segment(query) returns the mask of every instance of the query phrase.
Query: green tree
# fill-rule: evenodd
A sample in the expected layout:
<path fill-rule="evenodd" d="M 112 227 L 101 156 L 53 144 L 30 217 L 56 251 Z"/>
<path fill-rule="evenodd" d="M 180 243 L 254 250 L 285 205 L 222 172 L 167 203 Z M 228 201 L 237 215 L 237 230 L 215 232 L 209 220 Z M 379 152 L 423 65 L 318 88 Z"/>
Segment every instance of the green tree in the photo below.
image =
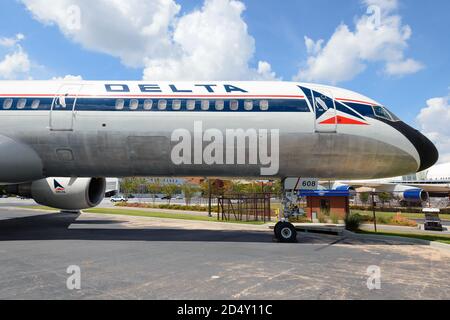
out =
<path fill-rule="evenodd" d="M 190 206 L 193 197 L 199 190 L 200 189 L 196 186 L 189 184 L 185 184 L 181 186 L 181 191 L 183 192 L 185 200 L 186 205 Z"/>
<path fill-rule="evenodd" d="M 134 193 L 143 194 L 147 193 L 147 180 L 144 178 L 135 178 L 135 189 Z"/>
<path fill-rule="evenodd" d="M 216 180 L 212 179 L 210 180 L 205 180 L 200 186 L 200 190 L 202 194 L 202 197 L 207 198 L 209 197 L 210 189 L 210 185 L 211 187 L 211 192 L 212 196 L 217 196 L 223 194 L 225 190 L 225 183 L 221 180 Z"/>
<path fill-rule="evenodd" d="M 363 192 L 359 194 L 359 198 L 361 202 L 365 205 L 369 202 L 370 194 L 369 192 Z"/>
<path fill-rule="evenodd" d="M 162 187 L 159 180 L 158 180 L 155 182 L 147 184 L 147 190 L 152 196 L 153 201 L 153 205 L 155 205 L 155 203 L 156 195 L 162 192 Z"/>
<path fill-rule="evenodd" d="M 175 194 L 179 191 L 180 188 L 177 185 L 173 184 L 167 184 L 162 187 L 162 191 L 164 195 L 168 198 L 168 203 L 170 206 L 171 200 Z"/>
<path fill-rule="evenodd" d="M 391 201 L 392 199 L 392 195 L 390 193 L 386 192 L 383 192 L 379 194 L 378 195 L 379 200 L 382 202 L 383 208 L 385 203 Z"/>
<path fill-rule="evenodd" d="M 125 178 L 121 180 L 120 184 L 120 188 L 123 194 L 124 194 L 127 196 L 137 191 L 137 178 L 131 177 L 129 178 Z"/>
<path fill-rule="evenodd" d="M 232 181 L 229 182 L 229 188 L 227 191 L 227 193 L 238 194 L 240 194 L 244 192 L 245 190 L 245 185 L 237 181 L 232 180 Z"/>
<path fill-rule="evenodd" d="M 275 180 L 274 182 L 273 180 L 271 191 L 274 197 L 280 198 L 282 195 L 282 184 L 281 180 Z"/>

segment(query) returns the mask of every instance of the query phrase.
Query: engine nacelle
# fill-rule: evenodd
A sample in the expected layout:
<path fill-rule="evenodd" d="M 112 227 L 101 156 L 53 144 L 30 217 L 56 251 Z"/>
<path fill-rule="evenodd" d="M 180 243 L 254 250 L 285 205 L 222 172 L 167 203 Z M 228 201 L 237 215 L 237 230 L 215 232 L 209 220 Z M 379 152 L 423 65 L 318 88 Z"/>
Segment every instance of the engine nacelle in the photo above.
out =
<path fill-rule="evenodd" d="M 332 187 L 332 190 L 343 191 L 350 192 L 351 195 L 355 195 L 356 193 L 355 188 L 349 185 L 344 184 L 337 182 L 335 182 Z"/>
<path fill-rule="evenodd" d="M 106 182 L 105 178 L 49 178 L 38 180 L 28 184 L 17 185 L 15 192 L 10 189 L 10 192 L 27 197 L 32 198 L 38 203 L 42 205 L 63 210 L 81 210 L 91 208 L 99 205 L 105 196 Z"/>
<path fill-rule="evenodd" d="M 429 194 L 425 191 L 419 188 L 401 185 L 397 185 L 394 189 L 394 195 L 402 201 L 411 202 L 424 202 L 429 200 Z"/>

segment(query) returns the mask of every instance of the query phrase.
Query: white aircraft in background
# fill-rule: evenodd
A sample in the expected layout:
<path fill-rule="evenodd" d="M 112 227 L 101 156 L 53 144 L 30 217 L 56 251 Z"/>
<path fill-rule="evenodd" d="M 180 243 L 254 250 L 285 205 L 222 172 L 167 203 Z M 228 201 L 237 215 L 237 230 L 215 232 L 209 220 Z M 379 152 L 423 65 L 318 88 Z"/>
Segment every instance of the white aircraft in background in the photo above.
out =
<path fill-rule="evenodd" d="M 430 169 L 416 174 L 406 176 L 383 179 L 368 180 L 342 181 L 336 182 L 333 186 L 333 188 L 350 188 L 354 189 L 361 188 L 372 188 L 376 192 L 391 192 L 398 198 L 403 201 L 416 203 L 419 202 L 428 201 L 430 197 L 450 197 L 450 162 L 431 167 Z"/>
<path fill-rule="evenodd" d="M 249 178 L 261 178 L 314 177 L 324 179 L 372 179 L 403 175 L 426 170 L 438 161 L 438 153 L 434 145 L 423 135 L 403 122 L 379 102 L 357 93 L 334 87 L 294 82 L 124 82 L 101 81 L 64 82 L 58 81 L 1 81 L 0 86 L 0 183 L 11 193 L 32 198 L 40 204 L 65 210 L 79 210 L 96 206 L 104 199 L 106 184 L 105 177 L 154 176 L 205 176 Z M 190 148 L 175 153 L 180 142 L 188 139 Z M 208 155 L 215 161 L 205 161 L 212 145 L 217 147 L 222 142 L 223 150 L 216 149 Z M 229 132 L 234 132 L 230 139 Z"/>

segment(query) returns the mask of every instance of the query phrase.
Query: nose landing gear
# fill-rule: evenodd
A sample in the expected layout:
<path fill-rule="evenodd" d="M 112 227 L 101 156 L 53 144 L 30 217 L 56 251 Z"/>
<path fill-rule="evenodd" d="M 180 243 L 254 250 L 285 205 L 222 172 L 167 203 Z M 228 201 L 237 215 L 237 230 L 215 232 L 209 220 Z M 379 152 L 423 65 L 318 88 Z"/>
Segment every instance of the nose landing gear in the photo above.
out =
<path fill-rule="evenodd" d="M 282 195 L 282 215 L 284 216 L 276 225 L 274 229 L 274 234 L 276 240 L 282 243 L 297 243 L 297 231 L 294 225 L 289 222 L 289 218 L 299 216 L 298 199 L 294 191 L 287 191 L 285 188 L 285 181 L 282 181 L 283 188 Z"/>
<path fill-rule="evenodd" d="M 297 241 L 297 231 L 293 224 L 290 223 L 286 221 L 281 221 L 276 224 L 276 225 L 274 229 L 275 237 L 279 242 L 286 243 L 296 243 Z"/>

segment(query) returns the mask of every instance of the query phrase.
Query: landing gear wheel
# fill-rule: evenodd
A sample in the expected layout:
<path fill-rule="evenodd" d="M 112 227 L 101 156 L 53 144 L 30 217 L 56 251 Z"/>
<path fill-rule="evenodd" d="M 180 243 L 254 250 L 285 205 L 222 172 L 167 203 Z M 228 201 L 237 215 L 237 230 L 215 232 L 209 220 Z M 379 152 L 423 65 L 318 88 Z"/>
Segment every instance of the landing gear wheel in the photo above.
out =
<path fill-rule="evenodd" d="M 274 233 L 276 238 L 278 239 L 277 234 L 279 234 L 281 229 L 280 228 L 283 223 L 283 221 L 282 223 L 281 221 L 277 223 L 274 228 Z"/>
<path fill-rule="evenodd" d="M 293 243 L 297 242 L 297 232 L 295 228 L 291 223 L 287 222 L 280 222 L 275 226 L 274 233 L 275 231 L 275 236 L 277 240 L 283 243 Z"/>

